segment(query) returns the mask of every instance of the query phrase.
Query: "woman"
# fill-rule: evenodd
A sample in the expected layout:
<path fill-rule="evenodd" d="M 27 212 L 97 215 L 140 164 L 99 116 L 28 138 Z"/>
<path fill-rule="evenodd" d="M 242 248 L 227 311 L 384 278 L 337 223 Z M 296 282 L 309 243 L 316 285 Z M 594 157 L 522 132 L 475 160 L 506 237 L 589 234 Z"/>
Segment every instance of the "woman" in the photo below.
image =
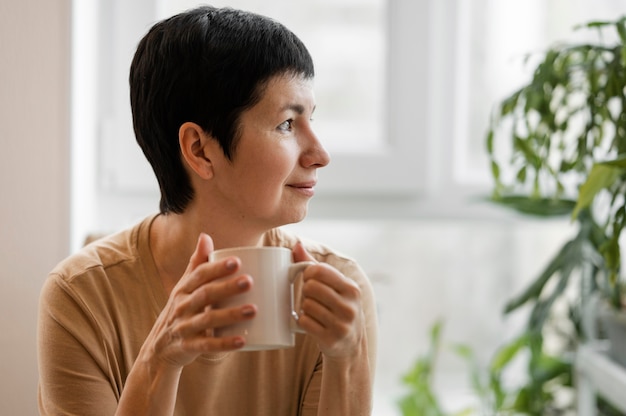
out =
<path fill-rule="evenodd" d="M 313 63 L 301 40 L 279 23 L 258 15 L 237 10 L 200 7 L 155 24 L 138 45 L 130 70 L 131 102 L 136 139 L 154 170 L 161 192 L 160 212 L 131 228 L 93 243 L 59 264 L 49 275 L 42 292 L 39 321 L 39 406 L 42 414 L 118 415 L 370 415 L 376 348 L 376 320 L 373 294 L 367 278 L 355 262 L 315 242 L 304 243 L 278 227 L 303 220 L 316 183 L 316 171 L 329 163 L 329 157 L 312 130 L 311 120 L 315 106 L 312 87 Z M 209 253 L 218 248 L 262 245 L 291 247 L 294 261 L 314 260 L 303 274 L 302 304 L 299 324 L 306 334 L 298 335 L 295 348 L 255 352 L 237 352 L 246 344 L 245 336 L 217 337 L 212 330 L 256 318 L 256 305 L 248 304 L 223 310 L 211 307 L 220 301 L 247 291 L 255 284 L 252 276 L 236 273 L 241 261 L 235 257 L 208 263 Z"/>

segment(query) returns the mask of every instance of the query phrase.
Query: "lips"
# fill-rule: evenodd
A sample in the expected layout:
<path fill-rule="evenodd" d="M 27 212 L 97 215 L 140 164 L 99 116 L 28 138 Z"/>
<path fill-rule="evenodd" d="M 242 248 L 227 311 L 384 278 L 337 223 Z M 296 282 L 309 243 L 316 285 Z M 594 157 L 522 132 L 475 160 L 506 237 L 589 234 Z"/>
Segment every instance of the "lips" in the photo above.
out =
<path fill-rule="evenodd" d="M 294 183 L 289 184 L 287 185 L 294 188 L 303 189 L 311 189 L 315 187 L 316 185 L 316 181 L 306 181 L 308 182 Z"/>
<path fill-rule="evenodd" d="M 314 188 L 316 184 L 316 181 L 309 181 L 305 182 L 293 183 L 286 185 L 289 187 L 306 196 L 312 197 L 315 193 Z"/>

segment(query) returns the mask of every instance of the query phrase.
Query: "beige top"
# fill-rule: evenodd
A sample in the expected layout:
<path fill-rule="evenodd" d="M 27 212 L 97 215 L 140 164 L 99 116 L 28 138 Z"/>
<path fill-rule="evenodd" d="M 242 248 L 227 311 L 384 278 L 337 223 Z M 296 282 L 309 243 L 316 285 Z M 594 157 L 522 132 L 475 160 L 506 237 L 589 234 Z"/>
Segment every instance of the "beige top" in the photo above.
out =
<path fill-rule="evenodd" d="M 143 343 L 168 299 L 158 276 L 149 243 L 149 229 L 154 217 L 150 217 L 130 229 L 97 241 L 60 263 L 50 274 L 41 292 L 38 327 L 39 391 L 39 408 L 42 415 L 110 415 L 114 414 L 127 377 Z M 182 370 L 174 415 L 240 416 L 245 415 L 316 415 L 321 383 L 322 355 L 313 339 L 298 333 L 295 348 L 256 352 L 235 352 L 202 356 Z M 370 283 L 361 268 L 352 260 L 316 243 L 303 241 L 307 250 L 319 261 L 328 263 L 356 281 L 361 288 L 366 319 L 371 369 L 375 364 L 377 327 L 374 297 Z M 266 234 L 264 245 L 293 247 L 298 238 L 278 228 Z"/>

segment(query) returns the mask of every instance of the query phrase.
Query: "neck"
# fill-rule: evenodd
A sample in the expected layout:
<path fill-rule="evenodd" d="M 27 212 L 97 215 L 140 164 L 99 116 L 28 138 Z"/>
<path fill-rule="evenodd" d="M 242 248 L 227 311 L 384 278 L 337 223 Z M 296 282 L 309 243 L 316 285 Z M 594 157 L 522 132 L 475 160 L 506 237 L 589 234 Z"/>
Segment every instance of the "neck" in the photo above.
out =
<path fill-rule="evenodd" d="M 202 215 L 198 214 L 201 211 L 191 206 L 182 214 L 171 214 L 159 215 L 155 220 L 150 231 L 150 244 L 156 266 L 166 289 L 169 292 L 182 276 L 196 247 L 200 233 L 206 233 L 212 238 L 215 250 L 228 247 L 261 245 L 264 231 L 253 231 L 249 224 L 245 224 L 241 221 L 234 221 L 209 214 L 206 210 Z"/>

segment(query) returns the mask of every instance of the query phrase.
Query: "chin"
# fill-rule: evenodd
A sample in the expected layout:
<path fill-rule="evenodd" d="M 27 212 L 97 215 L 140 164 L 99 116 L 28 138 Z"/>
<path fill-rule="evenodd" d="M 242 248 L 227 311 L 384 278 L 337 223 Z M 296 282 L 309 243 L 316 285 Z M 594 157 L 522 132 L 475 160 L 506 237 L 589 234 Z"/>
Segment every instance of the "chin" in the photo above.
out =
<path fill-rule="evenodd" d="M 307 206 L 297 209 L 292 210 L 288 215 L 283 216 L 283 220 L 280 225 L 284 225 L 298 223 L 302 221 L 306 218 L 308 211 Z"/>

